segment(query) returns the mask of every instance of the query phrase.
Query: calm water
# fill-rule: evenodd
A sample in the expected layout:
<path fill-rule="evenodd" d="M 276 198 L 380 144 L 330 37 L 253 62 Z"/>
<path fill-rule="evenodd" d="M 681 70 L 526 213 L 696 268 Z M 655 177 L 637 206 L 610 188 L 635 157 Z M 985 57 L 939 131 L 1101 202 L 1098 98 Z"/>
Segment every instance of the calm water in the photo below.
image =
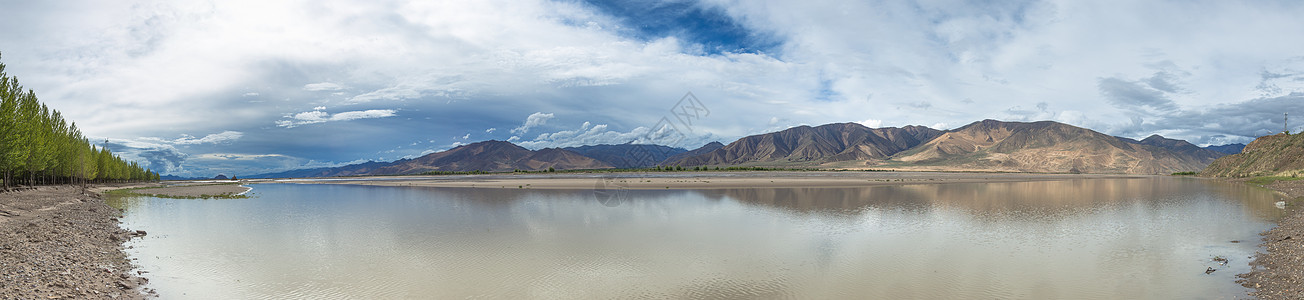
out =
<path fill-rule="evenodd" d="M 253 199 L 211 200 L 140 198 L 113 199 L 112 204 L 125 208 L 124 227 L 150 232 L 129 250 L 162 298 L 273 299 L 466 298 L 879 298 L 1097 298 L 1231 298 L 1245 293 L 1233 276 L 1245 272 L 1261 233 L 1280 215 L 1275 194 L 1238 185 L 1179 178 L 1141 178 L 981 184 L 906 185 L 885 187 L 629 191 L 620 202 L 596 201 L 593 191 L 384 187 L 300 184 L 254 184 Z M 1231 260 L 1225 266 L 1213 260 L 1216 256 Z"/>

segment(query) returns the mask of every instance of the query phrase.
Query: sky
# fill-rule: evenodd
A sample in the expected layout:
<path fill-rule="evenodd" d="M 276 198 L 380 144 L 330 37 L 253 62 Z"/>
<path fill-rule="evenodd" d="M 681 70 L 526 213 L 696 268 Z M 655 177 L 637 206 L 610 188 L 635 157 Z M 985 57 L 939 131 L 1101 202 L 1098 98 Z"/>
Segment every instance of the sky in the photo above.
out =
<path fill-rule="evenodd" d="M 657 143 L 686 148 L 804 125 L 855 122 L 871 127 L 925 126 L 950 130 L 978 120 L 1057 121 L 1131 139 L 1157 134 L 1205 146 L 1244 142 L 1283 130 L 1283 113 L 1299 113 L 1295 132 L 1304 125 L 1304 2 L 1296 1 L 795 1 L 676 0 L 284 1 L 89 1 L 0 1 L 0 62 L 43 102 L 78 124 L 85 134 L 115 152 L 163 174 L 204 177 L 261 173 L 414 157 L 484 140 L 507 140 L 532 149 L 598 144 Z"/>

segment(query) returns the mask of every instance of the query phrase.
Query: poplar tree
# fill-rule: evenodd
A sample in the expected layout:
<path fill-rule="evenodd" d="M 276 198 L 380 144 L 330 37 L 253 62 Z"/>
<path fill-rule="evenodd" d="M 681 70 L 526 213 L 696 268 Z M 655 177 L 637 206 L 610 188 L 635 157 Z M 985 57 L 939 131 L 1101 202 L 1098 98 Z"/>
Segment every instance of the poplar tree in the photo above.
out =
<path fill-rule="evenodd" d="M 28 185 L 68 183 L 143 181 L 156 181 L 160 176 L 151 170 L 143 168 L 137 163 L 125 161 L 108 150 L 92 144 L 84 137 L 75 123 L 65 120 L 60 112 L 40 102 L 33 90 L 24 91 L 18 80 L 5 72 L 5 65 L 0 62 L 0 181 L 5 191 L 22 180 Z"/>

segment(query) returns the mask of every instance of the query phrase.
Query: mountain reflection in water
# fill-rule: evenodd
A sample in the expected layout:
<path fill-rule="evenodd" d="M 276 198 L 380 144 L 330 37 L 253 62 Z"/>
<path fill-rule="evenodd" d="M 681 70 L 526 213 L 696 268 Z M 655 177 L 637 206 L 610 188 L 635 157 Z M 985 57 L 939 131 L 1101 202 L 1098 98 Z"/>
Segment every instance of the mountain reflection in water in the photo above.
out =
<path fill-rule="evenodd" d="M 254 184 L 254 198 L 214 200 L 139 198 L 112 199 L 111 204 L 125 209 L 124 227 L 151 232 L 128 249 L 164 298 L 369 298 L 1094 298 L 1223 298 L 1243 295 L 1244 289 L 1234 284 L 1234 274 L 1246 271 L 1258 237 L 1282 212 L 1273 206 L 1277 195 L 1248 186 L 1182 178 L 1157 177 L 970 184 L 929 184 L 851 188 L 788 188 L 624 191 L 619 202 L 600 202 L 592 190 L 557 190 L 389 187 L 313 184 Z M 1232 260 L 1225 266 L 1211 261 L 1218 256 Z"/>

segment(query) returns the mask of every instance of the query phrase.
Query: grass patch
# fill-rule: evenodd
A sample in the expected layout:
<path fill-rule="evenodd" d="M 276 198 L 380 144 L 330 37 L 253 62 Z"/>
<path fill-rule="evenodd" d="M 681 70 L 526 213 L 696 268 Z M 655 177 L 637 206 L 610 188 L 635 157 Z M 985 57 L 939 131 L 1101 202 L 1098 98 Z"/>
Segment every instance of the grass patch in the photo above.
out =
<path fill-rule="evenodd" d="M 1304 179 L 1299 177 L 1273 176 L 1265 176 L 1261 177 L 1257 177 L 1249 180 L 1246 182 L 1253 184 L 1263 186 L 1269 185 L 1278 181 L 1292 181 Z"/>
<path fill-rule="evenodd" d="M 1189 171 L 1187 172 L 1177 172 L 1170 174 L 1173 176 L 1191 176 L 1199 174 L 1197 173 L 1199 172 Z"/>

